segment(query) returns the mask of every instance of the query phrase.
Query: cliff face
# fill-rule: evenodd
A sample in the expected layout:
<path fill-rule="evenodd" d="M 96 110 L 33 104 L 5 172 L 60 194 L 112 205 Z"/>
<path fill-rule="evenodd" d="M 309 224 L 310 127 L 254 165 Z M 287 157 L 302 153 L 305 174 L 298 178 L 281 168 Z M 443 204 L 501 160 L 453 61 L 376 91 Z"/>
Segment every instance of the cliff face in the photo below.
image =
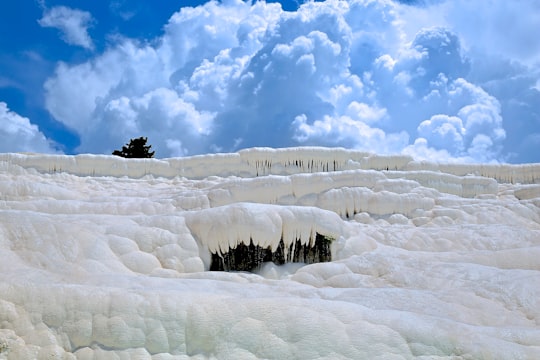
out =
<path fill-rule="evenodd" d="M 287 249 L 282 239 L 274 252 L 270 247 L 264 248 L 251 242 L 247 245 L 240 243 L 236 247 L 221 255 L 217 253 L 212 253 L 210 271 L 255 271 L 260 269 L 263 263 L 268 262 L 272 262 L 277 265 L 282 265 L 288 262 L 303 263 L 308 264 L 331 261 L 331 251 L 330 247 L 332 239 L 321 234 L 317 234 L 313 245 L 303 243 L 299 240 L 295 240 Z"/>

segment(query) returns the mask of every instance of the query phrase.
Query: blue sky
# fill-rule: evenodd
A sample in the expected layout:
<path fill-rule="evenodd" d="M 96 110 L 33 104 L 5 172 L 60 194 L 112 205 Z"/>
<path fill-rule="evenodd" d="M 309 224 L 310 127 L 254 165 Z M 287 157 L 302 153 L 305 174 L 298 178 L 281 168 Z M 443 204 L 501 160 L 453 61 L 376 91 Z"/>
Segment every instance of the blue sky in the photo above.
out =
<path fill-rule="evenodd" d="M 217 2 L 163 0 L 152 2 L 137 0 L 87 1 L 72 0 L 19 0 L 0 4 L 0 152 L 92 153 L 109 154 L 136 136 L 147 136 L 158 157 L 184 156 L 212 152 L 227 152 L 255 146 L 277 147 L 311 145 L 350 147 L 380 153 L 406 153 L 418 158 L 438 161 L 501 162 L 540 162 L 540 41 L 536 40 L 540 23 L 540 2 L 533 0 L 504 1 L 500 0 L 433 0 L 411 1 L 365 0 L 310 2 L 244 2 L 237 0 Z"/>

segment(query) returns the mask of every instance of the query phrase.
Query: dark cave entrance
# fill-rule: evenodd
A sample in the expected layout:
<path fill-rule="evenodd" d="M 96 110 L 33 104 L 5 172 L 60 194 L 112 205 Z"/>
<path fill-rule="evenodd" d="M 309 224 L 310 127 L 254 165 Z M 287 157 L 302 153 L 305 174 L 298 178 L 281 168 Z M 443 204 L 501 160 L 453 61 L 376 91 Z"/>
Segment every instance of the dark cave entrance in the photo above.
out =
<path fill-rule="evenodd" d="M 247 271 L 252 272 L 260 269 L 264 262 L 272 262 L 277 265 L 281 265 L 285 264 L 285 246 L 282 239 L 276 249 L 273 253 L 270 247 L 264 248 L 253 244 L 252 240 L 248 246 L 240 242 L 235 249 L 231 249 L 226 253 L 220 255 L 216 253 L 212 253 L 210 271 Z M 331 261 L 331 251 L 330 247 L 332 239 L 326 236 L 317 233 L 314 245 L 310 246 L 307 244 L 302 245 L 299 239 L 289 246 L 288 253 L 289 262 L 296 263 L 304 263 L 308 264 Z"/>

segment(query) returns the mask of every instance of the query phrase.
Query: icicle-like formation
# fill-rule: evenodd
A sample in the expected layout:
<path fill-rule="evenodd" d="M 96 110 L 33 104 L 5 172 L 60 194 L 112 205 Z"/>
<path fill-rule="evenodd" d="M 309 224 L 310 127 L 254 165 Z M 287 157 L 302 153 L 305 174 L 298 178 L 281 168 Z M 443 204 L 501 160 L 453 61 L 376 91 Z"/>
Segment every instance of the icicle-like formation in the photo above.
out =
<path fill-rule="evenodd" d="M 317 199 L 316 206 L 325 209 L 334 211 L 343 217 L 351 218 L 358 213 L 364 212 L 376 215 L 383 215 L 402 214 L 411 218 L 416 210 L 429 210 L 433 208 L 435 204 L 434 199 L 422 196 L 421 194 L 410 193 L 406 194 L 397 194 L 386 191 L 378 192 L 374 192 L 369 189 L 360 187 L 358 188 L 347 188 L 333 189 L 319 195 Z"/>
<path fill-rule="evenodd" d="M 404 170 L 411 161 L 413 161 L 413 158 L 407 155 L 389 155 L 385 156 L 381 155 L 371 155 L 361 159 L 361 165 L 363 169 L 386 170 Z"/>
<path fill-rule="evenodd" d="M 211 189 L 208 195 L 212 207 L 238 202 L 263 202 L 271 204 L 275 203 L 293 205 L 299 203 L 305 205 L 306 198 L 334 188 L 347 187 L 364 187 L 373 188 L 379 181 L 387 179 L 383 173 L 370 170 L 351 170 L 331 173 L 299 174 L 288 176 L 270 176 L 254 178 L 235 178 L 215 186 L 215 189 Z"/>
<path fill-rule="evenodd" d="M 314 244 L 302 244 L 301 240 L 297 240 L 288 247 L 284 245 L 284 241 L 281 240 L 276 250 L 273 251 L 269 248 L 264 248 L 258 245 L 254 245 L 252 241 L 248 246 L 240 242 L 235 249 L 230 249 L 227 253 L 221 254 L 217 253 L 211 255 L 211 260 L 210 271 L 244 271 L 257 272 L 261 270 L 265 263 L 273 262 L 276 265 L 283 265 L 287 263 L 294 263 L 311 264 L 331 261 L 331 241 L 333 240 L 316 233 Z"/>
<path fill-rule="evenodd" d="M 317 233 L 331 238 L 338 238 L 341 233 L 341 220 L 335 213 L 328 211 L 311 207 L 282 206 L 248 203 L 237 203 L 230 205 L 190 212 L 185 214 L 186 223 L 200 243 L 212 253 L 223 254 L 228 252 L 239 244 L 259 246 L 264 249 L 269 248 L 274 253 L 282 241 L 286 250 L 299 239 L 301 245 L 314 246 Z M 286 252 L 285 260 L 290 256 Z"/>
<path fill-rule="evenodd" d="M 166 177 L 175 177 L 175 170 L 171 168 L 168 161 L 156 159 L 127 159 L 116 156 L 83 154 L 74 156 L 64 155 L 32 154 L 0 154 L 0 161 L 4 161 L 9 165 L 18 165 L 24 168 L 32 168 L 43 173 L 59 173 L 64 172 L 81 176 L 113 176 L 118 177 L 125 176 L 139 178 L 149 174 L 155 174 Z"/>
<path fill-rule="evenodd" d="M 337 171 L 346 169 L 349 162 L 358 162 L 371 155 L 370 153 L 340 148 L 308 147 L 299 147 L 297 148 L 283 148 L 279 149 L 265 148 L 252 148 L 239 151 L 240 157 L 251 166 L 255 166 L 257 172 L 257 176 L 269 174 L 277 174 L 281 173 L 286 174 L 301 172 L 313 173 L 316 172 L 326 172 Z"/>
<path fill-rule="evenodd" d="M 228 176 L 232 175 L 241 176 L 253 176 L 252 171 L 247 164 L 243 163 L 237 153 L 230 154 L 212 154 L 182 158 L 160 159 L 128 159 L 116 156 L 84 154 L 72 156 L 66 155 L 24 154 L 0 154 L 0 162 L 5 161 L 8 165 L 18 165 L 24 168 L 33 168 L 42 173 L 57 173 L 64 172 L 81 176 L 106 176 L 139 178 L 148 175 L 170 178 L 177 176 L 183 176 L 197 179 L 215 175 Z"/>
<path fill-rule="evenodd" d="M 498 190 L 498 185 L 497 181 L 491 178 L 476 176 L 458 176 L 450 174 L 430 171 L 409 171 L 405 172 L 390 172 L 386 173 L 386 177 L 393 179 L 401 178 L 413 180 L 425 187 L 432 188 L 442 192 L 463 197 L 474 197 L 479 195 L 496 194 Z"/>
<path fill-rule="evenodd" d="M 507 164 L 443 164 L 413 161 L 411 157 L 404 155 L 395 155 L 381 156 L 353 150 L 338 148 L 299 147 L 280 149 L 258 148 L 246 149 L 237 153 L 200 155 L 182 158 L 158 159 L 126 159 L 116 156 L 83 154 L 74 156 L 33 154 L 0 154 L 0 166 L 8 170 L 15 166 L 20 166 L 24 168 L 33 168 L 40 172 L 48 173 L 65 172 L 81 176 L 126 176 L 138 178 L 148 175 L 171 178 L 177 176 L 195 179 L 200 179 L 212 176 L 221 176 L 254 177 L 266 175 L 290 175 L 302 173 L 324 173 L 348 170 L 376 170 L 405 172 L 410 171 L 427 171 L 433 173 L 438 172 L 458 176 L 472 176 L 490 178 L 502 183 L 511 183 L 534 184 L 540 183 L 540 164 L 511 165 Z"/>
<path fill-rule="evenodd" d="M 218 185 L 207 194 L 212 207 L 230 204 L 237 202 L 263 202 L 271 204 L 315 206 L 333 211 L 343 217 L 350 218 L 356 213 L 365 212 L 376 215 L 402 214 L 411 217 L 416 209 L 428 210 L 434 206 L 434 199 L 425 196 L 425 192 L 446 193 L 469 198 L 485 195 L 497 195 L 498 183 L 492 179 L 475 176 L 461 177 L 442 173 L 425 171 L 405 172 L 379 172 L 371 170 L 358 170 L 329 173 L 301 174 L 286 176 L 271 176 L 262 178 L 240 179 L 232 179 Z"/>
<path fill-rule="evenodd" d="M 501 183 L 526 184 L 540 184 L 540 164 L 518 164 L 514 165 L 506 164 L 450 164 L 423 162 L 410 162 L 404 170 L 410 171 L 417 170 L 422 170 L 439 171 L 458 176 L 475 175 L 494 179 Z"/>
<path fill-rule="evenodd" d="M 208 196 L 212 207 L 229 204 L 233 202 L 261 202 L 271 204 L 278 203 L 283 199 L 292 196 L 293 192 L 291 177 L 287 176 L 265 176 L 267 177 L 247 178 L 237 178 L 230 180 L 225 183 L 220 183 L 210 190 Z"/>

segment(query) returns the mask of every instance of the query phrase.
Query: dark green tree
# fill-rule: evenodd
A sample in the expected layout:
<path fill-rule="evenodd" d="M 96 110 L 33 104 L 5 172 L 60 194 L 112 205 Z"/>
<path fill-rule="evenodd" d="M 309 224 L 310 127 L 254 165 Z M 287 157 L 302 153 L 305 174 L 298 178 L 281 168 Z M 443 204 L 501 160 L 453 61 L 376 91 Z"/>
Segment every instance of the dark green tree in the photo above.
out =
<path fill-rule="evenodd" d="M 141 138 L 131 139 L 129 144 L 123 146 L 121 151 L 116 150 L 111 154 L 127 158 L 153 158 L 155 151 L 150 152 L 151 145 L 146 145 L 147 141 L 147 137 L 139 137 Z"/>

